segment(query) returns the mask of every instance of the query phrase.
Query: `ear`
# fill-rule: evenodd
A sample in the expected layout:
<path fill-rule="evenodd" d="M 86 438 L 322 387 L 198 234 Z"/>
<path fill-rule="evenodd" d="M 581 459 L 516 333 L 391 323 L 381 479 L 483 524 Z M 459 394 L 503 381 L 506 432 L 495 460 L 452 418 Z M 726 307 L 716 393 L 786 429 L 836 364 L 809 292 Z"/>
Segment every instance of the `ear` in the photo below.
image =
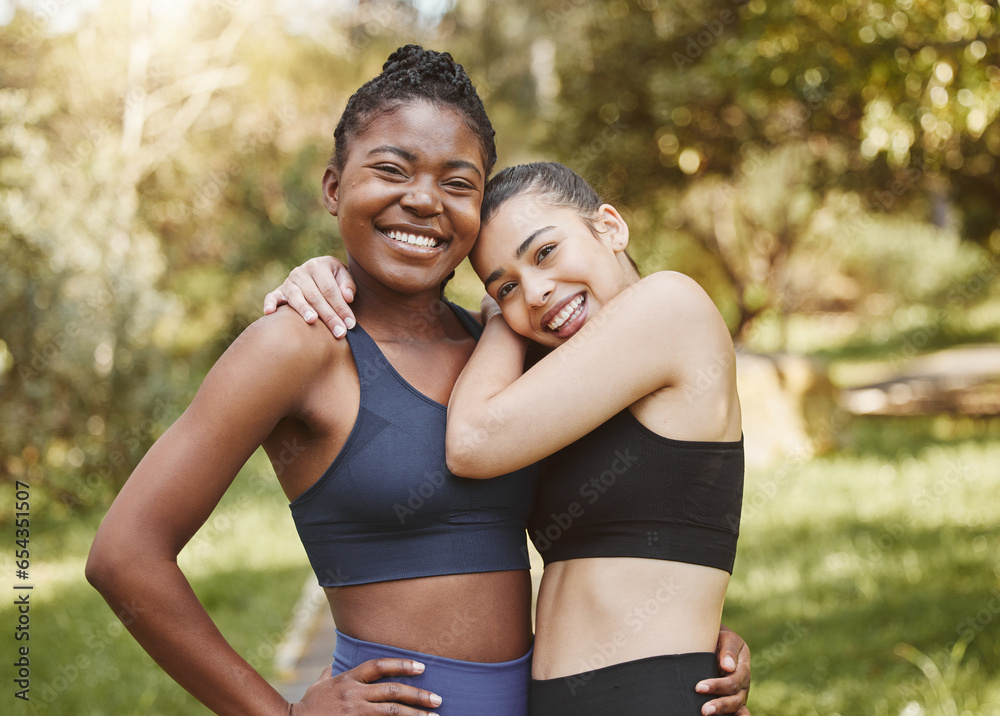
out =
<path fill-rule="evenodd" d="M 599 231 L 607 237 L 613 250 L 618 254 L 627 248 L 629 237 L 629 229 L 627 224 L 616 209 L 608 204 L 604 204 L 599 207 L 596 224 Z"/>
<path fill-rule="evenodd" d="M 325 172 L 322 183 L 323 197 L 323 202 L 331 215 L 337 216 L 337 212 L 339 203 L 339 174 L 336 169 L 332 167 L 328 167 Z"/>

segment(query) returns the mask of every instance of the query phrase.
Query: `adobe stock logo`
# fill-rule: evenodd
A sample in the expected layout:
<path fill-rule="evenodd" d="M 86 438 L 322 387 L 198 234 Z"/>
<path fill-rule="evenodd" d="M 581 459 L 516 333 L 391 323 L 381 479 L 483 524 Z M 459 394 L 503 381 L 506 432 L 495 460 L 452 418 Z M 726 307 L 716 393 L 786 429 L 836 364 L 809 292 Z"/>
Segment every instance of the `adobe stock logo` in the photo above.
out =
<path fill-rule="evenodd" d="M 631 452 L 631 448 L 626 448 L 624 452 L 615 450 L 613 459 L 605 470 L 579 487 L 579 495 L 589 505 L 594 505 L 615 483 L 639 458 Z M 550 512 L 551 522 L 543 529 L 536 529 L 531 537 L 536 549 L 541 553 L 545 552 L 571 528 L 575 521 L 580 519 L 586 512 L 580 501 L 573 501 L 567 507 L 565 512 Z"/>
<path fill-rule="evenodd" d="M 405 524 L 407 518 L 415 515 L 446 483 L 447 477 L 444 471 L 438 470 L 427 474 L 424 480 L 415 487 L 410 488 L 406 505 L 398 502 L 393 505 L 394 512 L 401 525 Z"/>
<path fill-rule="evenodd" d="M 619 449 L 614 452 L 615 459 L 610 463 L 609 468 L 601 472 L 599 476 L 591 478 L 589 482 L 580 487 L 579 493 L 592 505 L 597 502 L 600 496 L 615 484 L 618 477 L 625 473 L 634 462 L 638 461 L 638 457 L 631 454 L 630 449 L 626 448 L 624 455 Z"/>
<path fill-rule="evenodd" d="M 702 28 L 686 37 L 686 43 L 683 54 L 676 51 L 671 55 L 677 69 L 693 64 L 713 45 L 719 41 L 727 26 L 737 22 L 738 14 L 729 8 L 722 10 L 717 18 L 704 23 Z M 744 4 L 739 0 L 734 0 L 734 5 Z"/>

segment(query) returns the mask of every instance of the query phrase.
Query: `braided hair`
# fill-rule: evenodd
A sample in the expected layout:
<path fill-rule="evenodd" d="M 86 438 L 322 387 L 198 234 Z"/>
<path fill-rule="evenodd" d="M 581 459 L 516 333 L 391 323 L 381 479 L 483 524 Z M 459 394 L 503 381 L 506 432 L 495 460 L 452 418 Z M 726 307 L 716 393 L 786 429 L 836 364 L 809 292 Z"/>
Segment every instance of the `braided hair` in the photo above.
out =
<path fill-rule="evenodd" d="M 495 132 L 487 115 L 482 101 L 462 66 L 454 61 L 449 53 L 426 50 L 417 45 L 409 44 L 394 51 L 383 65 L 381 74 L 362 85 L 350 98 L 334 133 L 335 147 L 329 166 L 341 171 L 346 161 L 351 139 L 364 132 L 373 120 L 382 113 L 391 111 L 404 103 L 423 100 L 454 109 L 464 116 L 467 124 L 478 138 L 483 152 L 487 177 L 496 163 Z"/>

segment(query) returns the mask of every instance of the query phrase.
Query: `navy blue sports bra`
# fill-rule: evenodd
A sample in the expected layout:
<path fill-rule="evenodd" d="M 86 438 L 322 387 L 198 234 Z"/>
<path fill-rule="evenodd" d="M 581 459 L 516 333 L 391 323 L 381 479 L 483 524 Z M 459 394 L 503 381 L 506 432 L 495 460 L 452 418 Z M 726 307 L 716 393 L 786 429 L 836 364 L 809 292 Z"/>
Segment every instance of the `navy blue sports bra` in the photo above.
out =
<path fill-rule="evenodd" d="M 535 511 L 529 521 L 529 534 L 545 563 L 587 557 L 637 557 L 678 561 L 713 567 L 732 573 L 741 514 L 744 468 L 743 442 L 704 442 L 675 440 L 658 435 L 641 424 L 627 408 L 584 437 L 549 457 L 538 485 Z"/>
<path fill-rule="evenodd" d="M 396 372 L 372 338 L 358 325 L 347 334 L 360 381 L 360 405 L 355 424 L 342 450 L 319 480 L 290 504 L 291 514 L 308 557 L 321 586 L 332 587 L 437 575 L 528 569 L 525 529 L 538 473 L 536 465 L 488 481 L 457 477 L 448 471 L 445 459 L 446 407 L 417 391 Z M 478 339 L 483 328 L 462 308 L 449 304 L 469 333 Z"/>

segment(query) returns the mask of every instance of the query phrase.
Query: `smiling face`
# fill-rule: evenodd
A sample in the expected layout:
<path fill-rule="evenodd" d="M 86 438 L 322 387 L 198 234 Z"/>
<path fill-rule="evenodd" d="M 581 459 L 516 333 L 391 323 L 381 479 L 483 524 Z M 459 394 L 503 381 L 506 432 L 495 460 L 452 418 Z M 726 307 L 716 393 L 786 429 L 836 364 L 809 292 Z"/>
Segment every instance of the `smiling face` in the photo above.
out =
<path fill-rule="evenodd" d="M 574 210 L 553 205 L 535 193 L 527 192 L 504 202 L 484 226 L 470 257 L 473 267 L 484 282 L 487 291 L 498 303 L 508 324 L 519 334 L 547 346 L 558 346 L 574 334 L 609 301 L 637 278 L 630 268 L 624 253 L 628 240 L 628 227 L 612 206 L 602 205 L 590 224 Z"/>
<path fill-rule="evenodd" d="M 353 138 L 342 170 L 329 168 L 324 179 L 324 201 L 329 211 L 338 217 L 341 236 L 349 258 L 350 268 L 360 286 L 370 280 L 399 293 L 413 294 L 436 289 L 469 253 L 477 234 L 486 170 L 481 143 L 459 112 L 424 101 L 404 103 L 376 117 L 363 132 Z"/>

